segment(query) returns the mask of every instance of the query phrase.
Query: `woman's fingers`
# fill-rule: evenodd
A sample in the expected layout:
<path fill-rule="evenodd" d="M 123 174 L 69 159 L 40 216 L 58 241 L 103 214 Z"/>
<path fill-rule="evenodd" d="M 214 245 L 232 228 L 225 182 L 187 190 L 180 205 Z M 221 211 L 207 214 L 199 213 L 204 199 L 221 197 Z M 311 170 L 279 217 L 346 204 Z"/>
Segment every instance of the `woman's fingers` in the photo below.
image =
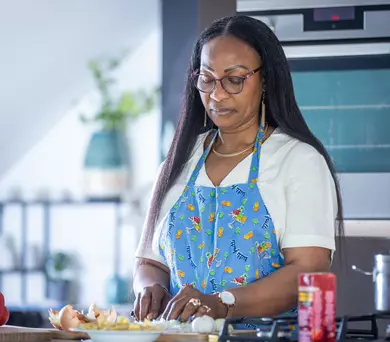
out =
<path fill-rule="evenodd" d="M 141 294 L 140 302 L 139 319 L 141 321 L 143 321 L 145 319 L 149 312 L 149 310 L 151 303 L 152 297 L 152 293 L 150 287 L 145 287 L 147 288 L 144 288 Z"/>
<path fill-rule="evenodd" d="M 175 302 L 186 296 L 186 291 L 185 293 L 184 288 L 182 288 L 174 297 L 170 299 L 166 305 L 163 313 L 162 316 L 163 319 L 168 319 L 171 309 Z"/>
<path fill-rule="evenodd" d="M 160 309 L 160 313 L 162 313 L 165 309 L 172 298 L 169 293 L 166 293 L 162 301 L 162 304 Z"/>
<path fill-rule="evenodd" d="M 171 299 L 167 304 L 168 305 L 166 305 L 161 317 L 166 320 L 167 320 L 167 319 L 169 315 L 169 313 L 173 304 L 177 299 L 177 296 L 176 296 L 172 298 Z"/>
<path fill-rule="evenodd" d="M 181 312 L 180 319 L 183 322 L 189 321 L 187 320 L 196 313 L 201 306 L 201 301 L 197 298 L 194 298 L 190 299 L 183 309 L 182 314 Z"/>
<path fill-rule="evenodd" d="M 157 284 L 152 287 L 151 292 L 151 299 L 150 308 L 149 312 L 146 317 L 150 320 L 157 318 L 161 309 L 162 302 L 166 294 L 166 292 L 164 288 Z"/>
<path fill-rule="evenodd" d="M 201 305 L 197 310 L 194 316 L 194 317 L 198 317 L 206 315 L 208 315 L 211 310 L 207 305 Z"/>
<path fill-rule="evenodd" d="M 169 294 L 164 287 L 158 284 L 153 285 L 144 288 L 141 293 L 138 293 L 134 304 L 134 313 L 135 317 L 138 321 L 142 321 L 148 318 L 149 320 L 157 318 L 160 313 L 165 306 L 167 302 L 166 298 L 170 299 L 169 298 Z"/>
<path fill-rule="evenodd" d="M 166 309 L 163 315 L 163 318 L 167 320 L 177 320 L 181 314 L 185 306 L 188 302 L 188 301 L 187 297 L 183 296 L 179 296 L 181 297 L 175 297 L 171 300 Z"/>
<path fill-rule="evenodd" d="M 183 286 L 177 295 L 169 301 L 162 316 L 166 320 L 175 320 L 180 317 L 181 321 L 186 321 L 190 317 L 196 313 L 196 310 L 202 305 L 201 298 L 203 298 L 202 293 L 197 290 L 193 288 L 194 287 L 189 285 L 187 286 Z"/>
<path fill-rule="evenodd" d="M 140 303 L 141 293 L 138 293 L 134 304 L 134 308 L 133 312 L 136 319 L 137 320 L 139 320 L 140 307 Z"/>
<path fill-rule="evenodd" d="M 162 313 L 161 317 L 166 320 L 177 320 L 179 317 L 182 322 L 188 321 L 192 317 L 198 317 L 204 315 L 214 316 L 209 306 L 205 296 L 191 286 L 183 287 L 175 297 L 171 298 L 168 292 L 161 286 L 157 284 L 151 286 L 145 287 L 141 293 L 138 293 L 134 304 L 134 315 L 137 320 L 142 321 L 146 318 L 150 320 L 155 319 Z M 201 299 L 206 300 L 207 304 L 203 303 Z"/>

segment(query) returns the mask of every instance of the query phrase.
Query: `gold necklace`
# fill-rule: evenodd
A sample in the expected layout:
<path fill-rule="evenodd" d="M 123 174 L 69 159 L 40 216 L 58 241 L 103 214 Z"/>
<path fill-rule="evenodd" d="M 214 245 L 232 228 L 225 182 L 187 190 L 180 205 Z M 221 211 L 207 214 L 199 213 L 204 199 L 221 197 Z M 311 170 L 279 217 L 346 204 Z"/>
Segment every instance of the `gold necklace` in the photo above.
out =
<path fill-rule="evenodd" d="M 215 154 L 221 157 L 232 157 L 237 156 L 247 151 L 252 148 L 256 144 L 254 143 L 240 151 L 232 153 L 226 153 L 228 154 L 217 152 L 213 146 L 213 149 L 212 149 Z"/>
<path fill-rule="evenodd" d="M 252 143 L 252 144 L 242 150 L 232 153 L 221 153 L 216 151 L 214 147 L 212 149 L 213 152 L 217 155 L 221 157 L 234 157 L 240 155 L 244 153 L 250 149 L 256 144 L 254 143 Z M 268 124 L 266 124 L 264 131 L 263 137 L 261 141 L 262 144 L 268 128 Z"/>

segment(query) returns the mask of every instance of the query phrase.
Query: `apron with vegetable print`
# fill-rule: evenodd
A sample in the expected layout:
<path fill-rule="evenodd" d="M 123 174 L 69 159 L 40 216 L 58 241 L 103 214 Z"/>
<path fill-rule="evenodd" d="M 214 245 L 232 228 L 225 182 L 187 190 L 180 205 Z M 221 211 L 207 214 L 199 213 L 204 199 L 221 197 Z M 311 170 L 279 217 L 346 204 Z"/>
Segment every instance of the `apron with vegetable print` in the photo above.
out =
<path fill-rule="evenodd" d="M 216 134 L 198 162 L 182 194 L 166 217 L 160 239 L 160 253 L 170 269 L 170 291 L 173 296 L 177 294 L 183 285 L 192 284 L 195 289 L 207 294 L 215 293 L 231 288 L 244 286 L 270 274 L 283 265 L 283 260 L 279 250 L 273 222 L 262 199 L 257 183 L 259 172 L 261 146 L 264 130 L 260 127 L 256 140 L 247 182 L 224 187 L 208 187 L 195 185 L 199 173 L 202 168 L 216 138 Z"/>

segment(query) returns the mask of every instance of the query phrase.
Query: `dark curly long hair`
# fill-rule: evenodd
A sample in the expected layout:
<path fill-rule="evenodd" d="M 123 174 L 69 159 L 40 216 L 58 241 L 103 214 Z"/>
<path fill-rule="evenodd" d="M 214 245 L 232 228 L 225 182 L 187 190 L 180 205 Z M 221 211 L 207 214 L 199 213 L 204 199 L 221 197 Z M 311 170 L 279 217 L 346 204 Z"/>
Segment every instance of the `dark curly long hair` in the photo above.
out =
<path fill-rule="evenodd" d="M 175 134 L 165 162 L 163 166 L 153 194 L 147 225 L 152 233 L 160 212 L 163 199 L 167 192 L 178 178 L 189 159 L 199 135 L 214 127 L 210 119 L 205 129 L 204 124 L 204 108 L 199 94 L 192 82 L 192 74 L 195 70 L 200 68 L 201 51 L 204 44 L 217 37 L 227 35 L 235 37 L 243 41 L 253 48 L 261 56 L 263 77 L 267 90 L 266 103 L 268 124 L 273 127 L 278 127 L 285 133 L 297 139 L 314 147 L 325 159 L 336 185 L 338 208 L 336 235 L 340 237 L 344 236 L 342 203 L 338 179 L 330 157 L 322 144 L 312 133 L 308 127 L 300 111 L 296 101 L 289 66 L 284 52 L 280 43 L 275 35 L 265 23 L 249 17 L 237 15 L 223 18 L 214 22 L 211 26 L 203 31 L 194 47 L 189 67 L 187 73 L 184 98 L 182 109 Z"/>

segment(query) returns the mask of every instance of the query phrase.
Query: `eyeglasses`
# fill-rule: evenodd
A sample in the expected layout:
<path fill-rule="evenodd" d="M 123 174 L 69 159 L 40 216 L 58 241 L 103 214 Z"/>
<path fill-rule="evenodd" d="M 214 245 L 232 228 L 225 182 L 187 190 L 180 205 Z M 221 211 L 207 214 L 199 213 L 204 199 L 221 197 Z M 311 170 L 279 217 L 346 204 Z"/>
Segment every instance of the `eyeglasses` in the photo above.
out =
<path fill-rule="evenodd" d="M 195 87 L 200 91 L 205 93 L 209 93 L 213 92 L 216 86 L 217 81 L 220 82 L 223 89 L 230 94 L 236 94 L 240 93 L 243 89 L 245 80 L 246 80 L 252 76 L 256 73 L 261 70 L 261 66 L 249 72 L 249 73 L 244 76 L 225 76 L 220 79 L 218 79 L 208 74 L 197 73 L 200 71 L 196 69 L 192 77 L 193 82 Z"/>

